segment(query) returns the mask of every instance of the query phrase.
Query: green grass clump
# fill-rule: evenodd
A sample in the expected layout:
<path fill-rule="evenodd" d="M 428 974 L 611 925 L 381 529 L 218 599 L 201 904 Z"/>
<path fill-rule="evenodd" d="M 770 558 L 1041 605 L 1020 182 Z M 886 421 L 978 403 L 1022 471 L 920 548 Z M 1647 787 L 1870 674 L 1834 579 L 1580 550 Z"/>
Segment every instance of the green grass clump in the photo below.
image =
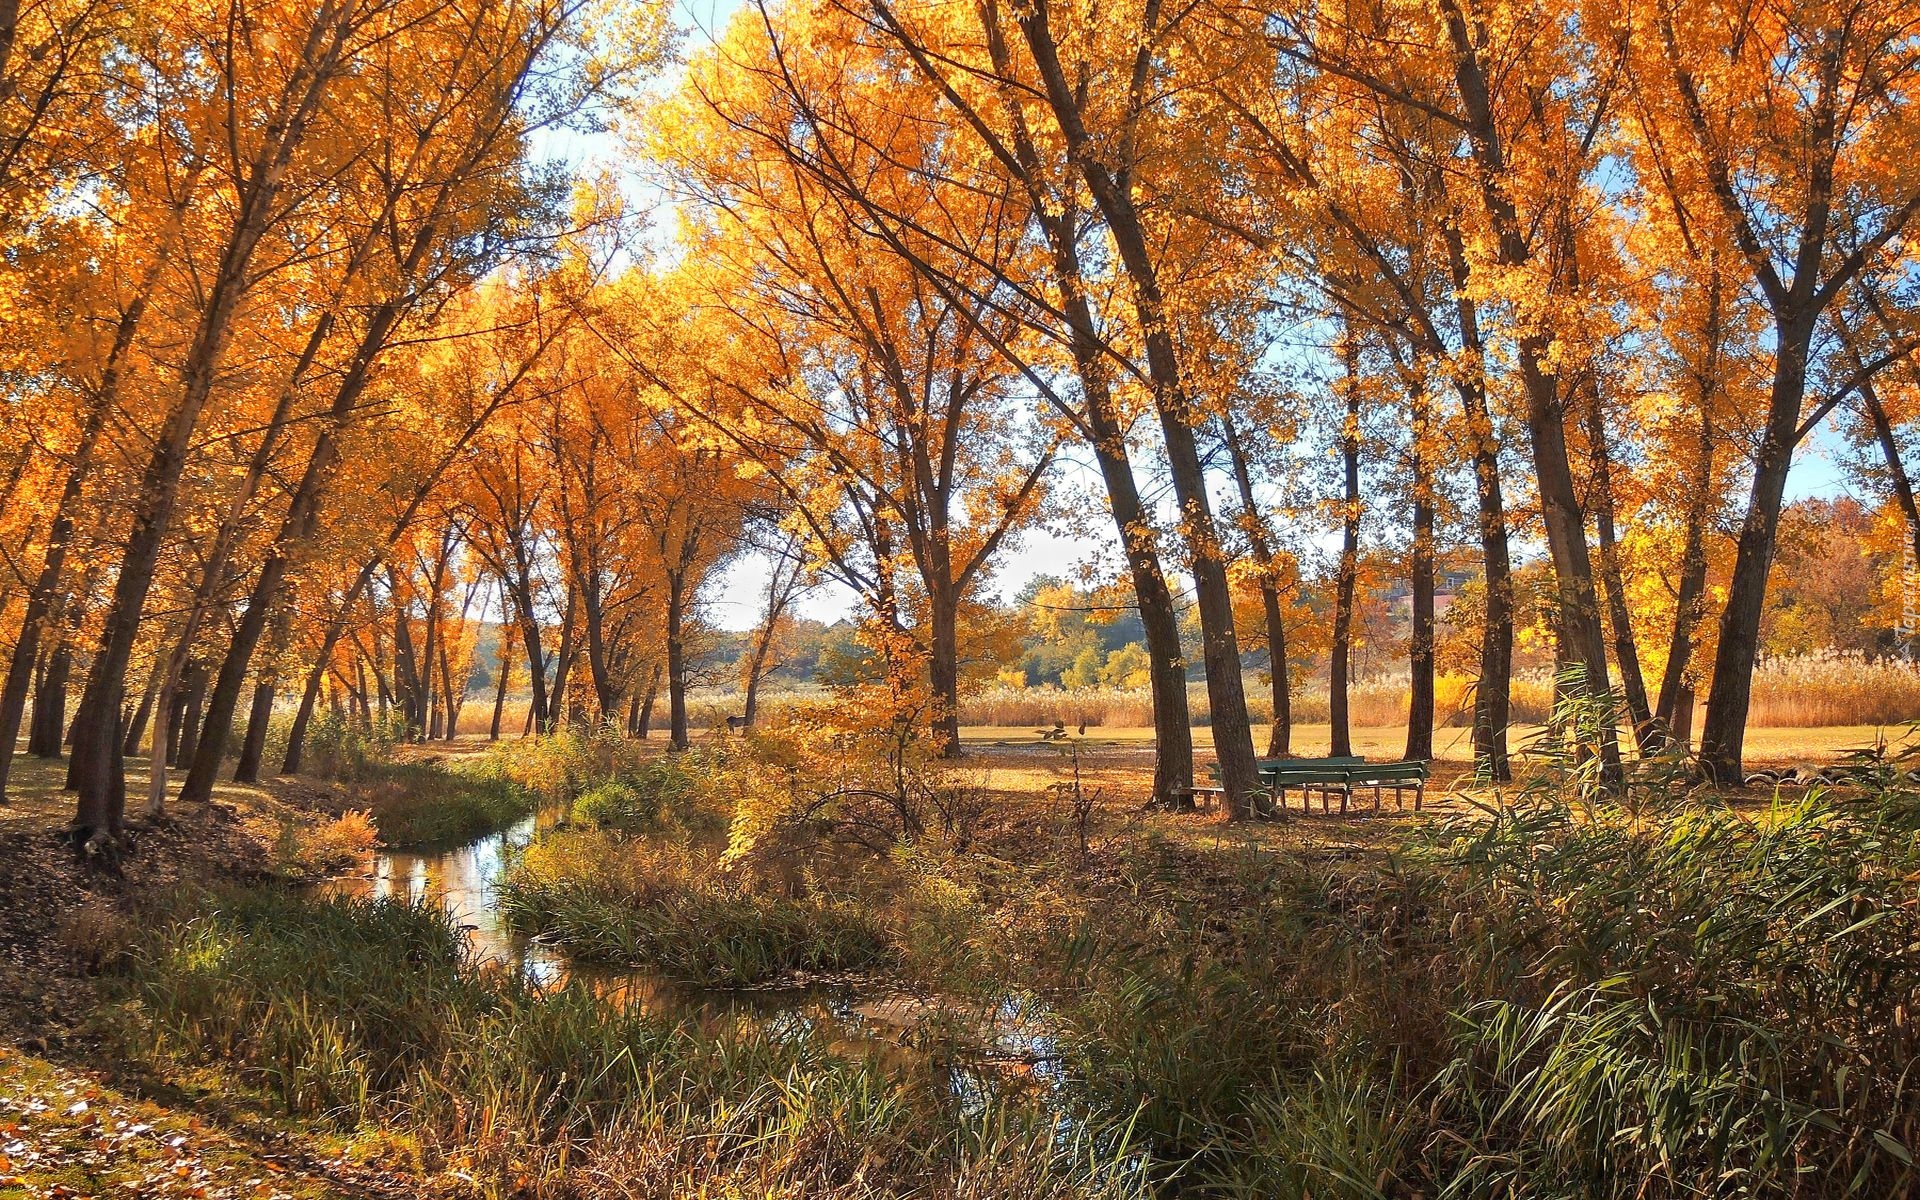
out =
<path fill-rule="evenodd" d="M 870 969 L 889 959 L 888 934 L 874 915 L 853 901 L 810 895 L 790 897 L 755 889 L 719 870 L 712 860 L 681 844 L 658 845 L 583 830 L 552 835 L 529 849 L 502 889 L 502 906 L 514 925 L 583 960 L 652 968 L 681 981 L 716 987 L 749 986 L 797 974 Z"/>
<path fill-rule="evenodd" d="M 711 791 L 717 765 L 710 754 L 694 753 L 656 757 L 623 767 L 616 776 L 581 792 L 572 800 L 571 820 L 587 827 L 629 834 L 685 840 L 697 834 L 718 836 L 724 825 L 724 816 L 710 809 L 707 793 Z"/>
<path fill-rule="evenodd" d="M 395 846 L 453 843 L 470 840 L 505 828 L 535 813 L 542 798 L 508 779 L 462 768 L 430 763 L 389 763 L 364 768 L 351 785 L 355 806 L 368 809 L 384 845 Z"/>
<path fill-rule="evenodd" d="M 1114 1135 L 1061 1131 L 1042 1109 L 1003 1101 L 966 1113 L 927 1078 L 893 1073 L 874 1060 L 831 1053 L 805 1031 L 768 1032 L 747 1021 L 717 1032 L 606 1001 L 580 986 L 546 994 L 472 963 L 444 910 L 379 901 L 313 898 L 283 891 L 256 891 L 219 897 L 152 932 L 125 984 L 145 1023 L 142 1053 L 160 1066 L 179 1059 L 216 1064 L 299 1115 L 399 1136 L 418 1153 L 417 1169 L 483 1195 L 577 1195 L 617 1185 L 623 1194 L 647 1197 L 772 1195 L 857 1200 L 937 1194 L 989 1200 L 1116 1200 L 1141 1195 L 1137 1156 Z"/>

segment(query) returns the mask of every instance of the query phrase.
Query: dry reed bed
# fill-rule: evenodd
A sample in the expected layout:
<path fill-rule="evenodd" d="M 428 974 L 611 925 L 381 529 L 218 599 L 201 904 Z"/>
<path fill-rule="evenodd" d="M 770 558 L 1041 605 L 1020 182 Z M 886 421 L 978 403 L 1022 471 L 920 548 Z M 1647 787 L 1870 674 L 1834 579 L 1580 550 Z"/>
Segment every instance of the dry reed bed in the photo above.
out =
<path fill-rule="evenodd" d="M 1920 723 L 1920 666 L 1904 661 L 1821 656 L 1770 661 L 1756 669 L 1749 723 L 1752 728 L 1810 728 Z M 1107 728 L 1141 728 L 1153 725 L 1151 694 L 1144 688 L 1097 687 L 1073 690 L 992 685 L 969 693 L 960 704 L 962 725 L 1036 728 L 1058 723 Z M 1357 681 L 1348 692 L 1352 725 L 1363 727 L 1389 727 L 1405 723 L 1408 686 L 1398 678 Z M 1541 724 L 1551 712 L 1553 689 L 1551 675 L 1531 672 L 1514 679 L 1512 720 L 1517 724 Z M 1470 722 L 1473 681 L 1462 675 L 1442 675 L 1436 682 L 1437 725 L 1462 728 Z M 690 700 L 690 723 L 697 731 L 715 728 L 740 711 L 740 697 L 727 689 L 700 689 Z M 1294 697 L 1293 719 L 1301 724 L 1320 724 L 1329 720 L 1328 695 L 1321 686 Z M 463 736 L 485 735 L 492 719 L 491 696 L 470 698 L 459 714 L 458 729 Z M 1251 717 L 1259 725 L 1272 721 L 1271 698 L 1259 680 L 1247 680 Z M 516 737 L 525 726 L 528 700 L 510 696 L 503 710 L 502 735 Z M 818 699 L 819 688 L 771 694 L 763 703 L 763 712 Z M 1211 715 L 1204 682 L 1189 683 L 1189 705 L 1195 724 L 1207 725 Z M 664 699 L 654 712 L 653 736 L 665 736 Z"/>

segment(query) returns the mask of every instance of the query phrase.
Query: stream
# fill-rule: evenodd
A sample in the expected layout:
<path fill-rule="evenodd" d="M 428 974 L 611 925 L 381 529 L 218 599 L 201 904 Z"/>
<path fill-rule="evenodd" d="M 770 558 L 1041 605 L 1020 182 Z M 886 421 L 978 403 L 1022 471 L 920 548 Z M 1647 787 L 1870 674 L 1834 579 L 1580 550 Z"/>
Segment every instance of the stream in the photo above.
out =
<path fill-rule="evenodd" d="M 564 808 L 543 811 L 508 828 L 459 845 L 379 851 L 366 875 L 339 877 L 321 886 L 330 894 L 442 903 L 465 931 L 477 958 L 503 966 L 543 989 L 583 981 L 612 1004 L 629 1005 L 715 1030 L 749 1018 L 775 1037 L 814 1037 L 831 1050 L 854 1057 L 872 1056 L 890 1068 L 913 1073 L 926 1072 L 963 1107 L 981 1106 L 993 1095 L 1010 1088 L 1052 1095 L 1065 1085 L 1060 1053 L 1043 1017 L 1011 1001 L 983 1013 L 978 1006 L 913 994 L 878 981 L 835 981 L 743 989 L 714 989 L 691 986 L 645 970 L 572 962 L 561 952 L 511 928 L 500 906 L 499 887 L 522 849 L 565 818 Z"/>

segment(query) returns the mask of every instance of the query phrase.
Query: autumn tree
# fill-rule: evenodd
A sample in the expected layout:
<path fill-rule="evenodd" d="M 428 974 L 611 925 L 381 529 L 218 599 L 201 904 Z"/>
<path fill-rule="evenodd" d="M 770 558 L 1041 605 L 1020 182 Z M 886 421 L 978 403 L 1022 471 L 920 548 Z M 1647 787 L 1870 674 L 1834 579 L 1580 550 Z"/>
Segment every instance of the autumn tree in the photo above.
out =
<path fill-rule="evenodd" d="M 1646 114 L 1648 151 L 1671 182 L 1666 191 L 1745 266 L 1739 285 L 1757 295 L 1771 317 L 1771 380 L 1716 651 L 1701 746 L 1702 768 L 1716 778 L 1738 781 L 1769 568 L 1793 452 L 1814 426 L 1861 383 L 1913 346 L 1908 336 L 1858 368 L 1818 338 L 1859 281 L 1892 268 L 1920 206 L 1910 151 L 1916 130 L 1911 91 L 1916 60 L 1906 6 L 1890 3 L 1772 5 L 1757 9 L 1659 4 L 1624 11 L 1617 18 L 1631 56 L 1632 81 Z"/>

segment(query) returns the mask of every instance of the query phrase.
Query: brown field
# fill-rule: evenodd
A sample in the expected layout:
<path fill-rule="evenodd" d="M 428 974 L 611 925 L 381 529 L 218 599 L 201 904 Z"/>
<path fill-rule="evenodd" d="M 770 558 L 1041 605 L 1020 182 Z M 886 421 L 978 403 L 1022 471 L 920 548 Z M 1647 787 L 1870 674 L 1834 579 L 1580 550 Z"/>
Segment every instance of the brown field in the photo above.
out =
<path fill-rule="evenodd" d="M 1880 742 L 1892 747 L 1913 741 L 1907 726 L 1846 725 L 1814 728 L 1798 727 L 1753 727 L 1746 732 L 1746 758 L 1750 766 L 1834 761 L 1852 751 L 1873 747 Z M 1405 728 L 1397 726 L 1355 726 L 1350 734 L 1355 753 L 1374 759 L 1400 758 L 1405 747 Z M 1088 727 L 1085 744 L 1096 747 L 1148 747 L 1154 738 L 1151 727 Z M 962 726 L 962 742 L 967 745 L 1018 745 L 1037 742 L 1034 732 L 994 726 Z M 1435 758 L 1440 762 L 1466 764 L 1472 757 L 1469 730 L 1441 727 L 1435 731 Z M 1330 726 L 1323 724 L 1295 724 L 1292 747 L 1295 755 L 1310 756 L 1329 752 Z M 1520 725 L 1510 731 L 1510 746 L 1518 751 L 1542 731 L 1539 725 Z M 1211 728 L 1197 725 L 1193 731 L 1196 748 L 1210 750 L 1213 744 Z M 1256 729 L 1256 751 L 1265 751 L 1265 729 Z"/>

